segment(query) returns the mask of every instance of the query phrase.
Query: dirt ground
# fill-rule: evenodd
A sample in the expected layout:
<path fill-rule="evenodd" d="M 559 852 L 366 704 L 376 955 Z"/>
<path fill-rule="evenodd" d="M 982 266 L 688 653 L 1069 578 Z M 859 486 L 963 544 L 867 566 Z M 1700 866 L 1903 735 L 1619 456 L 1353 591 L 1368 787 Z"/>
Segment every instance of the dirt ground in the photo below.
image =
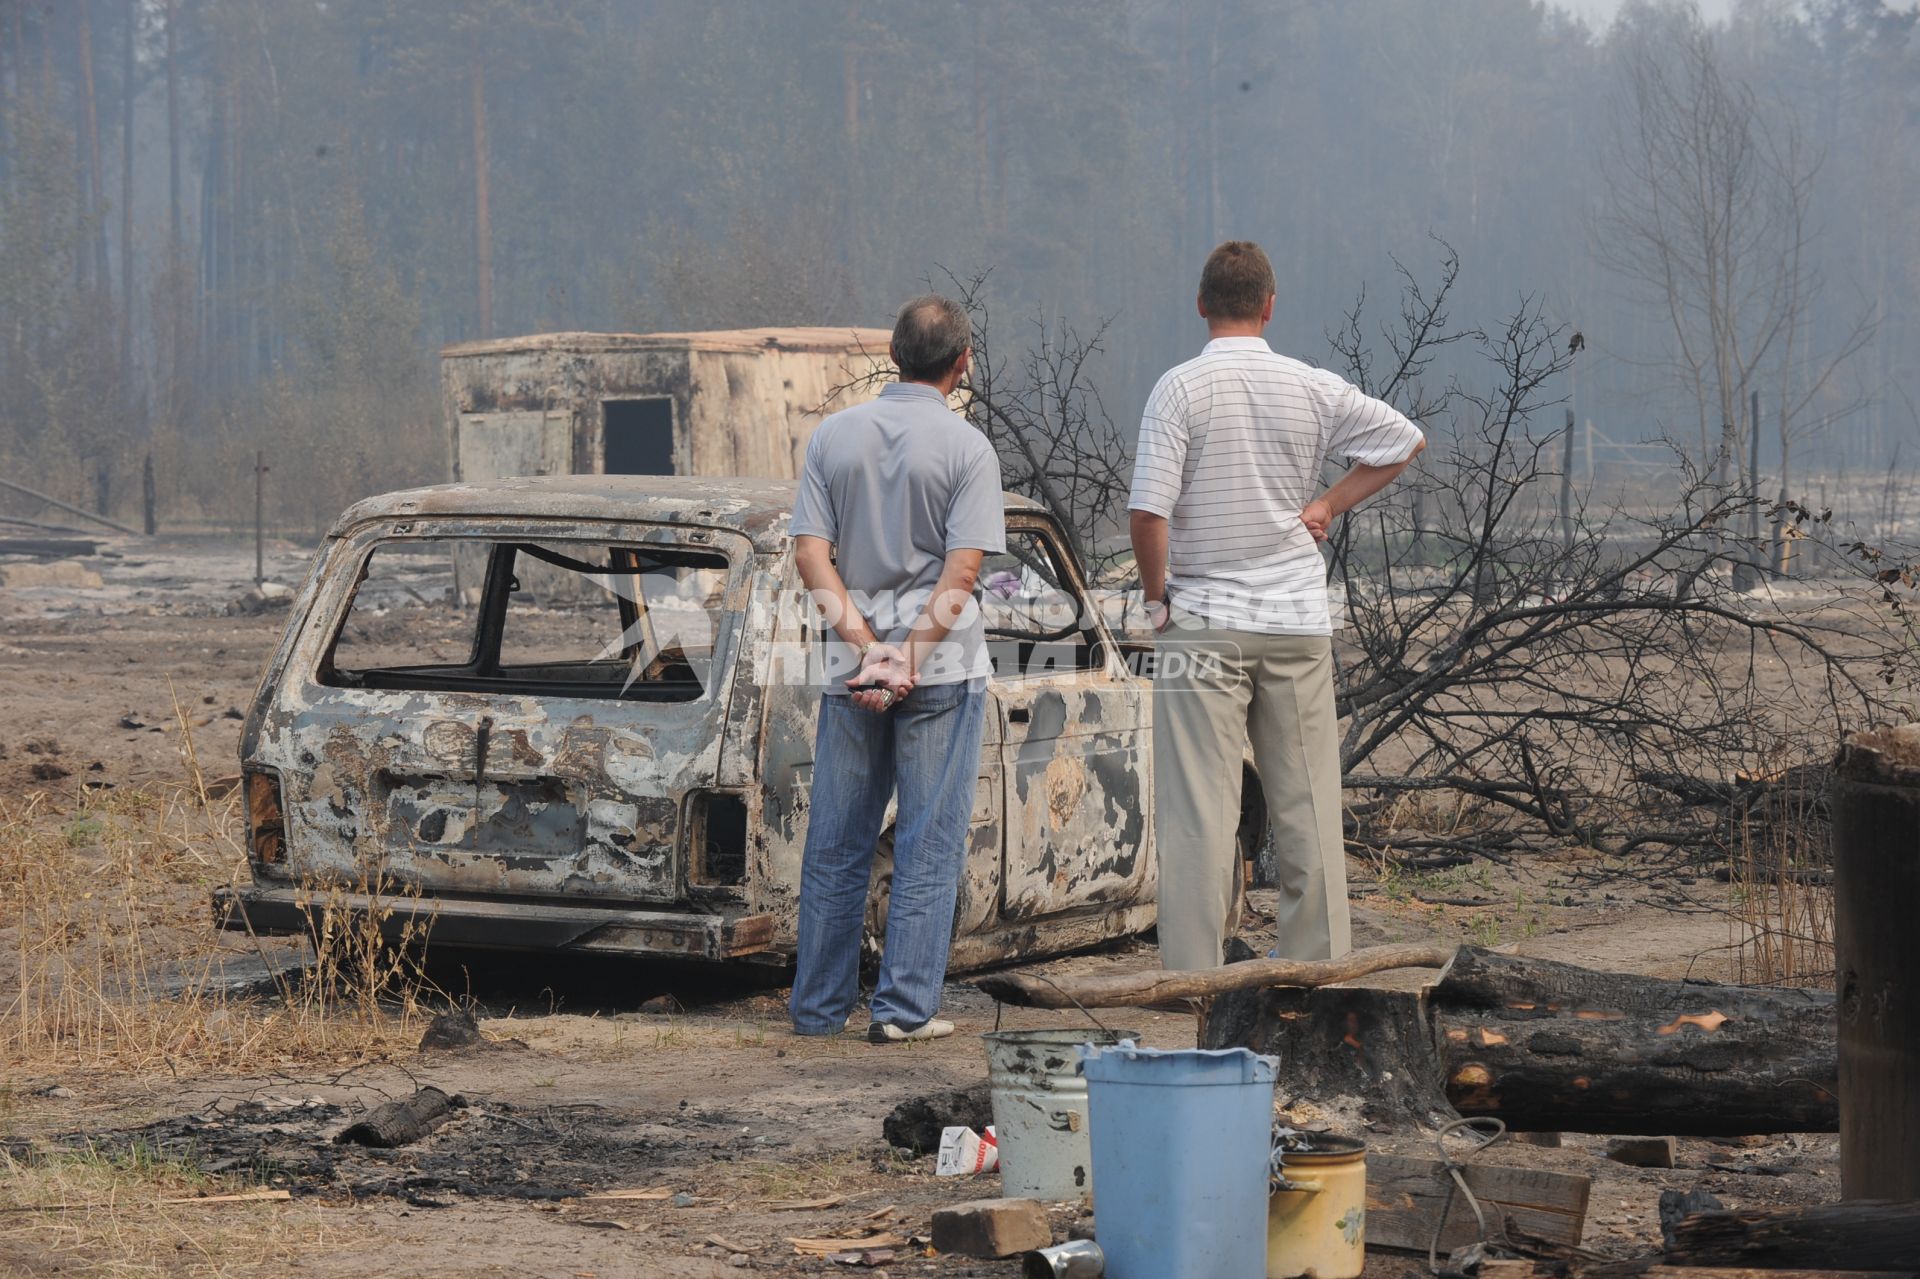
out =
<path fill-rule="evenodd" d="M 954 1038 L 898 1048 L 787 1035 L 780 988 L 637 966 L 468 962 L 441 955 L 430 976 L 480 1012 L 488 1047 L 449 1054 L 415 1051 L 425 1010 L 358 1010 L 378 1026 L 343 1027 L 336 1057 L 291 1013 L 253 1012 L 244 1052 L 206 1048 L 241 1019 L 240 1004 L 215 1006 L 181 1039 L 169 1028 L 150 1051 L 124 1052 L 131 1030 L 107 1025 L 37 1044 L 21 1011 L 0 1082 L 0 1274 L 178 1274 L 678 1276 L 863 1272 L 794 1251 L 790 1238 L 923 1237 L 935 1207 L 997 1194 L 997 1176 L 937 1179 L 932 1160 L 889 1150 L 881 1119 L 903 1099 L 984 1079 L 982 1031 L 1072 1024 L 1062 1014 L 1000 1008 L 960 980 L 947 991 Z M 286 615 L 237 605 L 252 579 L 251 548 L 222 543 L 121 544 L 118 560 L 95 560 L 102 587 L 0 589 L 0 811 L 8 849 L 57 847 L 105 885 L 119 864 L 100 831 L 144 814 L 161 830 L 185 802 L 200 814 L 174 835 L 124 847 L 164 850 L 169 873 L 137 880 L 143 900 L 125 927 L 149 939 L 146 963 L 197 990 L 223 979 L 249 990 L 304 959 L 294 945 L 263 946 L 207 927 L 206 893 L 240 869 L 224 781 L 237 773 L 238 721 Z M 1405 877 L 1351 865 L 1357 944 L 1433 937 L 1517 946 L 1519 953 L 1658 975 L 1729 978 L 1735 969 L 1723 887 L 1709 880 L 1641 885 L 1576 860 L 1536 860 Z M 1626 1256 L 1657 1242 L 1660 1191 L 1705 1186 L 1731 1206 L 1837 1199 L 1837 1143 L 1831 1135 L 1682 1142 L 1675 1170 L 1624 1168 L 1600 1156 L 1606 1139 L 1568 1134 L 1561 1149 L 1503 1145 L 1494 1158 L 1593 1177 L 1585 1247 Z M 396 1152 L 361 1151 L 329 1140 L 356 1112 L 427 1083 L 464 1097 L 465 1108 L 434 1136 Z M 16 868 L 0 898 L 0 1010 L 38 968 L 30 868 Z M 867 1274 L 1016 1275 L 1018 1264 L 959 1261 L 904 1242 Z M 1047 973 L 1116 971 L 1156 964 L 1150 940 L 1046 964 Z M 1163 1047 L 1193 1044 L 1192 1016 L 1152 1011 L 1104 1017 Z M 305 550 L 271 547 L 269 575 L 297 585 Z M 1368 1276 L 1424 1273 L 1424 1257 L 1377 1255 Z M 286 1188 L 285 1201 L 194 1202 L 200 1195 Z M 1310 1121 L 1314 1100 L 1290 1095 L 1283 1062 L 1281 1093 Z M 133 1014 L 108 990 L 102 1019 Z M 1064 1205 L 1054 1213 L 1058 1239 L 1079 1213 Z M 214 799 L 199 810 L 193 762 Z M 1384 1148 L 1426 1144 L 1364 1132 Z M 662 1197 L 588 1198 L 622 1190 Z"/>

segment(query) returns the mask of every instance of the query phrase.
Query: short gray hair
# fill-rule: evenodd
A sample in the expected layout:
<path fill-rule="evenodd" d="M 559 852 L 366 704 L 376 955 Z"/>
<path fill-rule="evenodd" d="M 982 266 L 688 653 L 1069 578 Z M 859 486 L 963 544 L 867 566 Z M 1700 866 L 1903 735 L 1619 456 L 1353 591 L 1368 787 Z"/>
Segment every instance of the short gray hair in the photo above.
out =
<path fill-rule="evenodd" d="M 970 319 L 964 307 L 952 299 L 936 294 L 928 294 L 910 300 L 900 308 L 892 334 L 891 351 L 902 381 L 933 381 L 945 375 L 970 345 L 971 333 Z"/>

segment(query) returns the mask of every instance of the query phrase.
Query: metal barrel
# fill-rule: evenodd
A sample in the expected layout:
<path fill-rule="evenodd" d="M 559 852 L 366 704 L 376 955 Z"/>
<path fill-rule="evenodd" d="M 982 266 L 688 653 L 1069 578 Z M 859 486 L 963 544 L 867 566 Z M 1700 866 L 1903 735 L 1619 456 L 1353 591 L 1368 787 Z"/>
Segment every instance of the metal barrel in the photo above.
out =
<path fill-rule="evenodd" d="M 1914 919 L 1920 908 L 1920 724 L 1854 734 L 1841 747 L 1833 798 L 1836 982 L 1837 990 L 1842 1193 L 1845 1199 L 1920 1200 L 1920 1033 L 1920 931 Z"/>
<path fill-rule="evenodd" d="M 1091 1152 L 1086 1081 L 1082 1076 L 1077 1047 L 1082 1044 L 1110 1046 L 1124 1039 L 1138 1039 L 1138 1032 L 1072 1028 L 991 1032 L 983 1036 L 988 1056 L 992 1108 L 1000 1160 L 1002 1193 L 1008 1198 L 1030 1198 L 1046 1201 L 1090 1200 L 1091 1194 Z"/>

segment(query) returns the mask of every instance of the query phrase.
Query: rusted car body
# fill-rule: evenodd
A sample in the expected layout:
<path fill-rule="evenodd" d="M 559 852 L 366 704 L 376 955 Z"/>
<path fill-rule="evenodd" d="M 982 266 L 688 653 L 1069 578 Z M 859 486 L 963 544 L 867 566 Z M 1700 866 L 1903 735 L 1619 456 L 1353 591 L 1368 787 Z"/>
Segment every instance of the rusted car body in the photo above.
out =
<path fill-rule="evenodd" d="M 390 932 L 425 921 L 433 944 L 775 962 L 792 955 L 819 691 L 806 670 L 822 624 L 795 576 L 787 528 L 793 485 L 769 480 L 570 475 L 446 485 L 371 498 L 342 515 L 320 550 L 248 716 L 242 745 L 252 882 L 217 899 L 226 926 L 278 933 L 307 932 L 317 907 L 373 915 Z M 1155 915 L 1149 689 L 1087 599 L 1081 570 L 1053 518 L 1023 498 L 1007 497 L 1009 551 L 984 565 L 982 598 L 996 661 L 954 933 L 955 969 L 1065 951 L 1150 927 Z M 867 932 L 870 946 L 883 932 L 891 834 L 882 834 Z M 475 606 L 437 582 L 452 558 L 483 584 Z"/>

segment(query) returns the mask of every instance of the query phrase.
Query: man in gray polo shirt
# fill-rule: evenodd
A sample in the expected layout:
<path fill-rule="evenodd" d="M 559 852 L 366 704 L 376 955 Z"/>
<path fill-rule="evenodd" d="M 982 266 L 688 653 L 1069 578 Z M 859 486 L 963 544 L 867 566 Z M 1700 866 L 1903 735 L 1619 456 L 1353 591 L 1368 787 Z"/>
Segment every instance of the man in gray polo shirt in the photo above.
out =
<path fill-rule="evenodd" d="M 898 794 L 886 936 L 867 1038 L 876 1044 L 951 1035 L 953 1024 L 937 1017 L 978 769 L 990 662 L 975 588 L 983 554 L 1005 551 L 1004 509 L 997 458 L 988 440 L 945 404 L 969 368 L 971 322 L 962 306 L 931 294 L 904 305 L 893 332 L 891 354 L 900 376 L 874 400 L 826 418 L 809 441 L 792 519 L 797 569 L 830 626 L 822 645 L 823 681 L 800 893 L 797 966 L 789 1009 L 796 1034 L 827 1035 L 843 1030 L 858 996 L 858 964 L 871 864 L 888 804 Z"/>

